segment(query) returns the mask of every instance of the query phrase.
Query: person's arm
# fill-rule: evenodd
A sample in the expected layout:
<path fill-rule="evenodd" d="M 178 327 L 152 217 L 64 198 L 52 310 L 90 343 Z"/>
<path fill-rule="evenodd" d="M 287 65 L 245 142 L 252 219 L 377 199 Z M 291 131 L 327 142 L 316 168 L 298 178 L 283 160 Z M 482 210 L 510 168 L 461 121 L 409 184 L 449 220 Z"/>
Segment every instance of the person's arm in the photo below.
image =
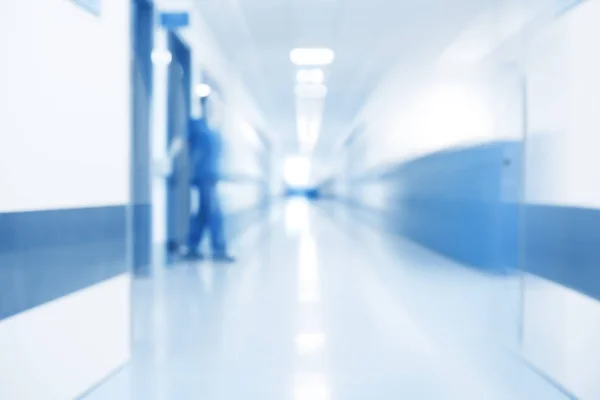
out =
<path fill-rule="evenodd" d="M 185 139 L 182 137 L 176 137 L 173 141 L 169 147 L 167 154 L 168 159 L 172 161 L 174 158 L 178 156 L 183 149 L 185 145 Z"/>
<path fill-rule="evenodd" d="M 187 137 L 178 136 L 172 141 L 167 150 L 167 154 L 155 162 L 155 170 L 158 175 L 163 176 L 170 175 L 172 172 L 174 159 L 178 156 L 185 147 L 186 141 L 192 137 L 191 132 L 192 127 L 191 124 L 188 128 L 188 133 Z"/>

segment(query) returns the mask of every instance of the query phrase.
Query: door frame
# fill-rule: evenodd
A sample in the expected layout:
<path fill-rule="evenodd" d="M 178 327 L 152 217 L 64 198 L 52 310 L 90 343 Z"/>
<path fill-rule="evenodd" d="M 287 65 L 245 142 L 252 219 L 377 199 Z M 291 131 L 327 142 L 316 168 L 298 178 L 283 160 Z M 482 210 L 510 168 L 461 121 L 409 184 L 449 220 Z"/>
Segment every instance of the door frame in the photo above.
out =
<path fill-rule="evenodd" d="M 154 28 L 155 8 L 152 0 L 131 0 L 131 41 L 130 45 L 131 53 L 130 75 L 131 85 L 131 102 L 130 191 L 130 198 L 128 214 L 128 249 L 133 276 L 141 274 L 147 271 L 152 261 L 152 208 L 151 141 L 151 122 L 153 79 L 153 65 L 151 57 L 154 44 Z"/>
<path fill-rule="evenodd" d="M 190 193 L 189 186 L 189 182 L 181 183 L 182 175 L 176 171 L 167 181 L 167 200 L 166 204 L 167 228 L 167 252 L 170 254 L 178 252 L 185 243 L 181 243 L 182 238 L 178 236 L 179 229 L 183 229 L 178 224 L 178 213 L 185 212 L 185 210 L 181 210 L 179 199 L 186 191 L 188 198 Z M 192 57 L 190 48 L 179 36 L 176 32 L 170 30 L 167 34 L 168 36 L 168 48 L 172 56 L 171 62 L 169 65 L 169 76 L 170 78 L 173 68 L 182 68 L 184 85 L 183 84 L 186 125 L 191 115 L 191 86 L 192 82 L 191 71 Z M 174 89 L 169 79 L 167 91 L 168 106 L 167 104 L 167 143 L 171 143 L 177 134 L 174 125 L 174 121 L 177 104 L 171 101 Z M 187 189 L 180 186 L 184 184 Z"/>

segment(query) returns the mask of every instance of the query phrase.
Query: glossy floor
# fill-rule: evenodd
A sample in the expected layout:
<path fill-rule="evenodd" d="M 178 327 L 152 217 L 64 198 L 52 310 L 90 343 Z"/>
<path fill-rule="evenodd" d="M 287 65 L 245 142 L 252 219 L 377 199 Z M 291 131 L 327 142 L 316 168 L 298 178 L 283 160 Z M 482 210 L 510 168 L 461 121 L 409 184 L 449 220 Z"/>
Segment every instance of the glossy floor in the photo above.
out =
<path fill-rule="evenodd" d="M 207 262 L 155 268 L 151 278 L 136 280 L 134 286 L 133 361 L 85 398 L 89 400 L 107 399 L 215 399 L 275 400 L 468 399 L 562 399 L 566 397 L 502 348 L 510 348 L 517 337 L 514 279 L 485 276 L 452 263 L 411 244 L 378 233 L 329 208 L 296 201 L 273 211 L 270 218 L 241 236 L 235 248 L 240 261 L 232 266 L 217 266 Z"/>

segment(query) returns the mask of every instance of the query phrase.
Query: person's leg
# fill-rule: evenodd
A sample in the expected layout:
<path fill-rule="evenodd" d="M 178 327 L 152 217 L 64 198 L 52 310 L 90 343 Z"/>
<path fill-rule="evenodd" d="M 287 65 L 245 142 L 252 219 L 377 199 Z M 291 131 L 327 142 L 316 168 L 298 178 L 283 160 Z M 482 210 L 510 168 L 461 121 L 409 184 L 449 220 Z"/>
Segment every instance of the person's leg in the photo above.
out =
<path fill-rule="evenodd" d="M 201 243 L 209 222 L 210 210 L 210 193 L 207 193 L 202 184 L 197 184 L 193 186 L 198 192 L 198 199 L 199 203 L 197 212 L 191 218 L 189 231 L 188 252 L 189 255 L 196 258 L 201 257 L 199 247 Z"/>
<path fill-rule="evenodd" d="M 223 215 L 218 196 L 216 183 L 213 183 L 210 187 L 211 195 L 211 202 L 210 225 L 211 241 L 213 256 L 216 260 L 221 261 L 232 262 L 235 260 L 228 254 L 224 230 L 224 224 Z"/>

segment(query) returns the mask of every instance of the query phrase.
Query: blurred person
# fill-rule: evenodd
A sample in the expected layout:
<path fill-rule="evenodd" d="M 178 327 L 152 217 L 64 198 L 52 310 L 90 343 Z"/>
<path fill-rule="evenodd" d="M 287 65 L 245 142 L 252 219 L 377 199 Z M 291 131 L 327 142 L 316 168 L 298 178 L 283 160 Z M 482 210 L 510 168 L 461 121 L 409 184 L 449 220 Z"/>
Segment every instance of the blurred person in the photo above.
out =
<path fill-rule="evenodd" d="M 176 138 L 170 146 L 165 164 L 167 174 L 171 173 L 173 160 L 186 146 L 190 154 L 191 176 L 191 187 L 198 191 L 199 206 L 196 214 L 191 217 L 189 228 L 187 248 L 185 250 L 185 258 L 195 260 L 200 260 L 204 258 L 199 248 L 205 233 L 209 232 L 213 260 L 220 262 L 232 263 L 236 260 L 228 253 L 223 224 L 224 220 L 218 194 L 218 183 L 223 177 L 220 169 L 222 150 L 222 143 L 221 130 L 223 123 L 223 105 L 215 95 L 200 99 L 205 115 L 200 118 L 191 118 L 188 124 L 187 143 L 185 138 Z"/>

